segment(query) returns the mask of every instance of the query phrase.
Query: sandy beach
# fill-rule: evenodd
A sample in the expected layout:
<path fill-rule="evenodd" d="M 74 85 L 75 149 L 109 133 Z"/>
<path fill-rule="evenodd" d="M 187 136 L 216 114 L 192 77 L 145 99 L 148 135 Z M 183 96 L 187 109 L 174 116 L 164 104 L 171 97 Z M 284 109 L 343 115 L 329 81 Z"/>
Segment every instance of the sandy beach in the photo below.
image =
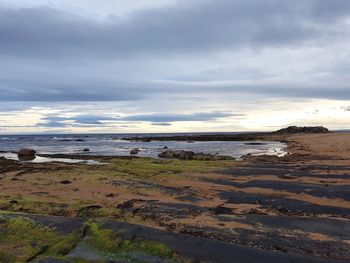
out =
<path fill-rule="evenodd" d="M 245 250 L 239 262 L 259 262 L 260 257 L 271 258 L 280 262 L 345 262 L 350 260 L 350 133 L 330 133 L 326 134 L 282 135 L 273 138 L 288 143 L 288 153 L 285 157 L 263 156 L 249 156 L 242 161 L 228 160 L 207 161 L 142 158 L 93 157 L 106 165 L 51 163 L 30 163 L 0 159 L 0 204 L 2 221 L 0 228 L 5 230 L 11 226 L 6 218 L 29 220 L 33 224 L 60 225 L 64 232 L 66 222 L 80 221 L 71 233 L 79 233 L 86 225 L 97 224 L 105 225 L 124 224 L 120 228 L 129 233 L 134 226 L 139 226 L 132 240 L 138 237 L 145 228 L 155 235 L 153 242 L 167 243 L 165 250 L 174 251 L 165 257 L 171 262 L 198 260 L 203 263 L 209 256 L 191 240 L 192 253 L 186 250 L 186 245 L 178 241 L 184 238 L 193 238 L 218 245 L 224 241 L 227 257 L 222 257 L 219 252 L 212 251 L 213 262 L 233 262 L 236 250 Z M 52 252 L 50 245 L 42 251 L 20 240 L 4 238 L 0 239 L 2 262 L 32 258 L 40 262 L 57 262 L 44 260 L 55 259 L 70 262 L 80 255 L 89 262 L 107 262 L 106 250 L 117 258 L 126 251 L 117 248 L 100 246 L 77 237 L 64 252 Z M 162 258 L 163 254 L 150 250 L 146 252 L 151 256 Z M 113 235 L 118 227 L 110 227 L 108 231 Z M 160 237 L 168 235 L 168 241 Z M 86 247 L 93 247 L 93 253 Z"/>

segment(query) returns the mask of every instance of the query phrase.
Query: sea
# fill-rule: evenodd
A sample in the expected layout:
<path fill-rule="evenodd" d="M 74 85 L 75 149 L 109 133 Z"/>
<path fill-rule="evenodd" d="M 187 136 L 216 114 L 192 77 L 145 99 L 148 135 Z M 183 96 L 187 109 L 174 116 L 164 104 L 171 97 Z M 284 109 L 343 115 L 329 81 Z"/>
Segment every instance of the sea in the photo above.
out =
<path fill-rule="evenodd" d="M 0 156 L 13 156 L 11 153 L 15 152 L 22 148 L 30 148 L 35 150 L 40 154 L 72 154 L 94 156 L 131 156 L 130 151 L 135 148 L 139 149 L 139 154 L 136 156 L 157 158 L 159 154 L 167 148 L 173 150 L 186 150 L 214 154 L 231 156 L 238 159 L 247 154 L 258 155 L 272 155 L 283 156 L 287 153 L 285 152 L 286 144 L 278 141 L 254 141 L 254 145 L 251 141 L 206 141 L 202 142 L 182 141 L 157 141 L 156 136 L 189 135 L 193 135 L 193 133 L 178 133 L 174 134 L 81 134 L 77 134 L 71 135 L 67 134 L 33 135 L 0 135 Z M 124 137 L 147 136 L 155 137 L 155 140 L 148 142 L 123 140 Z M 88 152 L 82 151 L 89 148 Z"/>

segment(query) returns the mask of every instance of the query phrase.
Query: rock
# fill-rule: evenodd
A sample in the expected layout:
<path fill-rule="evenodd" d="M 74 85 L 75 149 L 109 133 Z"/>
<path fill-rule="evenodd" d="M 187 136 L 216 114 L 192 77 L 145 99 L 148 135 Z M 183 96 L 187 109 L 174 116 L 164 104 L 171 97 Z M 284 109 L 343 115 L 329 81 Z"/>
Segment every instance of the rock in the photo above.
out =
<path fill-rule="evenodd" d="M 35 156 L 36 152 L 35 150 L 27 148 L 23 148 L 18 152 L 18 156 L 22 156 L 24 157 L 28 156 L 28 157 L 30 156 L 31 157 Z"/>
<path fill-rule="evenodd" d="M 187 160 L 210 160 L 214 161 L 215 160 L 232 160 L 235 158 L 228 156 L 223 156 L 210 154 L 200 153 L 194 153 L 193 151 L 175 150 L 168 150 L 163 152 L 158 155 L 159 158 L 169 158 Z"/>
<path fill-rule="evenodd" d="M 171 158 L 187 160 L 191 160 L 195 154 L 193 151 L 175 150 L 176 151 L 168 150 L 158 154 L 159 158 Z"/>
<path fill-rule="evenodd" d="M 322 126 L 309 126 L 301 127 L 293 126 L 289 126 L 289 127 L 281 129 L 275 132 L 275 133 L 282 134 L 288 134 L 305 133 L 329 133 L 330 131 L 326 128 Z"/>
<path fill-rule="evenodd" d="M 79 142 L 84 142 L 86 140 L 82 139 L 77 139 L 74 141 Z"/>
<path fill-rule="evenodd" d="M 221 205 L 218 206 L 210 209 L 215 215 L 229 214 L 233 214 L 234 213 L 234 209 L 233 208 L 225 207 Z"/>
<path fill-rule="evenodd" d="M 131 156 L 132 155 L 135 155 L 139 153 L 141 151 L 137 148 L 133 149 L 130 151 Z"/>
<path fill-rule="evenodd" d="M 140 141 L 144 142 L 149 142 L 153 141 L 149 138 L 145 138 Z"/>
<path fill-rule="evenodd" d="M 86 148 L 81 151 L 85 152 L 89 152 L 91 150 L 88 148 Z"/>
<path fill-rule="evenodd" d="M 122 210 L 127 210 L 133 208 L 136 203 L 141 202 L 141 203 L 146 202 L 145 200 L 141 199 L 133 199 L 126 201 L 120 204 L 118 204 L 116 208 Z"/>
<path fill-rule="evenodd" d="M 109 198 L 113 198 L 119 195 L 117 194 L 112 193 L 105 195 L 105 196 Z"/>
<path fill-rule="evenodd" d="M 32 149 L 24 148 L 22 149 L 18 152 L 18 159 L 21 161 L 30 161 L 35 159 L 36 158 L 35 153 L 36 155 L 36 151 Z"/>
<path fill-rule="evenodd" d="M 168 146 L 164 146 L 163 149 L 168 149 Z"/>

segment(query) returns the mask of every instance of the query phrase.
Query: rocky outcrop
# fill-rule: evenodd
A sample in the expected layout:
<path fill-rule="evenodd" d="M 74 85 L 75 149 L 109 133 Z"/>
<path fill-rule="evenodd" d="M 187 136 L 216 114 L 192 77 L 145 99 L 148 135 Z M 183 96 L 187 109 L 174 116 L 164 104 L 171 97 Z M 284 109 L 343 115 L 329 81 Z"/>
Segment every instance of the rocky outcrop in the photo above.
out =
<path fill-rule="evenodd" d="M 322 126 L 311 126 L 301 127 L 293 126 L 289 126 L 289 127 L 281 129 L 275 132 L 275 133 L 280 134 L 288 134 L 305 133 L 329 133 L 330 131 L 326 128 Z"/>
<path fill-rule="evenodd" d="M 18 152 L 18 156 L 28 157 L 32 157 L 35 156 L 36 152 L 35 150 L 27 148 L 23 148 Z"/>
<path fill-rule="evenodd" d="M 168 150 L 163 152 L 158 155 L 159 158 L 168 158 L 186 160 L 233 160 L 234 158 L 229 156 L 225 156 L 209 154 L 201 153 L 196 153 L 192 151 L 178 150 Z"/>
<path fill-rule="evenodd" d="M 168 150 L 163 152 L 158 155 L 159 158 L 170 158 L 179 159 L 188 160 L 192 160 L 195 154 L 193 151 L 175 150 Z"/>
<path fill-rule="evenodd" d="M 23 148 L 17 153 L 18 155 L 18 159 L 21 161 L 30 161 L 35 159 L 36 158 L 35 153 L 36 155 L 36 151 L 32 149 L 27 148 Z"/>

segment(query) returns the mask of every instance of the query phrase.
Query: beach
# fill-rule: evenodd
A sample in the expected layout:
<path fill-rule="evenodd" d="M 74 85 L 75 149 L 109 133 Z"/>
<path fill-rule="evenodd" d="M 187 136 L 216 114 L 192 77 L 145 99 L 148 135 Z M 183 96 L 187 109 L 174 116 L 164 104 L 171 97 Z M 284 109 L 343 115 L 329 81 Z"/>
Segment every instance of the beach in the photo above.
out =
<path fill-rule="evenodd" d="M 186 160 L 131 156 L 53 155 L 46 157 L 93 160 L 97 163 L 25 162 L 0 158 L 0 262 L 214 262 L 346 262 L 350 261 L 350 133 L 323 133 L 319 134 L 259 134 L 259 142 L 270 141 L 285 143 L 286 155 L 246 155 L 239 159 L 205 160 Z M 22 234 L 30 229 L 30 235 Z"/>

